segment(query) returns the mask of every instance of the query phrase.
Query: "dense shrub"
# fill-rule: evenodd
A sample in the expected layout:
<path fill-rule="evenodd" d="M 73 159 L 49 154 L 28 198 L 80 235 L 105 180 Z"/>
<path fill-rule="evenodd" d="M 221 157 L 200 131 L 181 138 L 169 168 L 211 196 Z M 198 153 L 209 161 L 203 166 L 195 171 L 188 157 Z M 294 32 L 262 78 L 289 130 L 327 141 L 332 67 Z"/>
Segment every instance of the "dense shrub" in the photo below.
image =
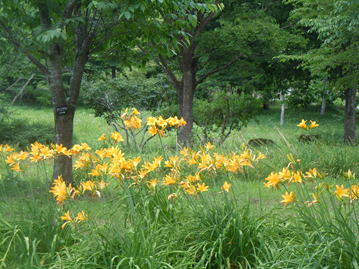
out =
<path fill-rule="evenodd" d="M 195 99 L 194 101 L 193 112 L 194 122 L 200 129 L 197 135 L 201 143 L 208 142 L 208 141 L 221 144 L 229 137 L 233 130 L 239 130 L 244 127 L 259 113 L 260 101 L 251 96 L 246 94 L 230 93 L 223 91 L 217 91 L 206 99 Z M 172 105 L 165 108 L 161 109 L 160 114 L 167 116 L 170 115 L 178 114 L 178 105 Z"/>
<path fill-rule="evenodd" d="M 83 87 L 84 89 L 82 98 L 85 105 L 94 109 L 96 116 L 110 117 L 125 108 L 130 107 L 135 107 L 142 110 L 152 110 L 157 109 L 166 98 L 168 91 L 172 92 L 165 79 L 162 75 L 158 75 L 147 78 L 144 73 L 138 71 L 134 71 L 125 76 L 120 76 L 114 79 L 110 79 L 102 78 L 95 81 L 89 81 L 85 82 Z"/>
<path fill-rule="evenodd" d="M 30 144 L 36 141 L 46 144 L 54 143 L 54 133 L 53 129 L 50 125 L 46 125 L 41 123 L 29 123 L 23 120 L 17 119 L 10 120 L 6 119 L 0 122 L 0 144 L 9 144 L 16 145 L 21 148 L 24 148 Z"/>

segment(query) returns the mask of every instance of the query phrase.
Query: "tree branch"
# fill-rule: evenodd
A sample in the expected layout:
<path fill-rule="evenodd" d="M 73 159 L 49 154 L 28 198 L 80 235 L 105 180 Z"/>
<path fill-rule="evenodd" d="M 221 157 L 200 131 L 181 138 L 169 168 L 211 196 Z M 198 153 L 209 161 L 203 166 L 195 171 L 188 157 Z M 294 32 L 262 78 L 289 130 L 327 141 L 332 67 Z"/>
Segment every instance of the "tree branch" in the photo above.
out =
<path fill-rule="evenodd" d="M 225 64 L 216 68 L 211 71 L 210 71 L 206 74 L 205 74 L 200 78 L 196 81 L 196 85 L 197 85 L 204 82 L 208 77 L 217 73 L 223 70 L 224 70 L 236 62 L 240 59 L 244 59 L 246 58 L 241 55 L 239 55 L 232 60 Z"/>
<path fill-rule="evenodd" d="M 78 3 L 80 3 L 80 1 L 78 0 L 68 0 L 68 1 L 64 10 L 64 15 L 62 16 L 66 19 L 70 18 L 72 15 L 75 8 Z"/>
<path fill-rule="evenodd" d="M 47 67 L 43 64 L 33 55 L 26 49 L 22 47 L 20 43 L 15 37 L 16 35 L 4 22 L 0 20 L 0 29 L 2 29 L 4 33 L 3 32 L 3 37 L 9 41 L 15 47 L 27 56 L 28 58 L 40 71 L 41 72 L 46 75 L 50 73 Z"/>
<path fill-rule="evenodd" d="M 213 17 L 214 17 L 215 14 L 213 13 L 211 13 L 206 16 L 205 16 L 202 14 L 200 14 L 199 23 L 194 32 L 193 36 L 195 37 L 197 36 L 204 31 L 205 28 Z"/>
<path fill-rule="evenodd" d="M 17 99 L 18 97 L 22 96 L 25 89 L 29 83 L 30 83 L 34 76 L 34 75 L 33 73 L 23 86 L 21 90 L 19 92 L 14 98 L 11 103 L 11 105 L 13 105 Z"/>
<path fill-rule="evenodd" d="M 176 88 L 180 86 L 181 82 L 178 80 L 176 76 L 172 70 L 169 66 L 167 61 L 164 56 L 160 54 L 159 57 L 160 66 L 162 67 L 162 68 L 166 73 L 169 78 L 174 84 Z"/>

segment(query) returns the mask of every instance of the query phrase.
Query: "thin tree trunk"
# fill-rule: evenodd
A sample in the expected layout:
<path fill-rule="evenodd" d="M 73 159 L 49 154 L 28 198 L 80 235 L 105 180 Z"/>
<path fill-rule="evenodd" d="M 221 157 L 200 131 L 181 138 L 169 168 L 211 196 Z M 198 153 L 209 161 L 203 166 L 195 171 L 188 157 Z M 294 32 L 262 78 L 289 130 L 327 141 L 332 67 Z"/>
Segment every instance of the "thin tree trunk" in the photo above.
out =
<path fill-rule="evenodd" d="M 21 98 L 23 94 L 24 91 L 29 83 L 30 83 L 34 76 L 34 75 L 33 73 L 23 86 L 21 90 L 19 92 L 14 98 L 11 103 L 11 105 L 13 105 L 17 99 L 18 98 L 20 97 Z"/>
<path fill-rule="evenodd" d="M 344 142 L 350 144 L 354 144 L 355 140 L 355 132 L 356 126 L 355 122 L 356 118 L 356 94 L 357 90 L 355 89 L 347 89 L 345 92 L 345 108 L 344 129 Z"/>
<path fill-rule="evenodd" d="M 324 95 L 323 94 L 322 99 L 321 106 L 320 115 L 324 115 L 326 110 L 326 100 Z"/>
<path fill-rule="evenodd" d="M 111 68 L 111 75 L 112 79 L 115 79 L 116 77 L 116 68 L 117 67 L 113 66 Z"/>
<path fill-rule="evenodd" d="M 270 109 L 270 105 L 268 101 L 264 101 L 262 105 L 263 110 L 269 110 Z"/>
<path fill-rule="evenodd" d="M 284 124 L 285 110 L 284 97 L 281 91 L 280 93 L 281 108 L 280 119 L 280 126 L 283 126 Z"/>

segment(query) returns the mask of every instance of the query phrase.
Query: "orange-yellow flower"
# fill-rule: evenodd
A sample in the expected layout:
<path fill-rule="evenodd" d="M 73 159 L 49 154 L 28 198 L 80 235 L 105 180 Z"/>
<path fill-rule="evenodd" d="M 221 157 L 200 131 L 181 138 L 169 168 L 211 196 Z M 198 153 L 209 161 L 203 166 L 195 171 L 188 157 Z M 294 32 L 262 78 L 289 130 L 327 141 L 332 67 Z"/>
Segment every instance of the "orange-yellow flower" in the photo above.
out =
<path fill-rule="evenodd" d="M 229 191 L 231 188 L 232 184 L 231 184 L 226 181 L 225 181 L 221 188 L 223 191 L 228 192 L 229 192 Z"/>
<path fill-rule="evenodd" d="M 3 146 L 2 150 L 6 152 L 11 152 L 15 151 L 15 149 L 6 144 L 4 145 Z"/>
<path fill-rule="evenodd" d="M 208 186 L 207 186 L 203 183 L 201 184 L 197 184 L 197 189 L 199 192 L 203 192 L 208 191 Z"/>
<path fill-rule="evenodd" d="M 116 131 L 111 134 L 111 137 L 115 142 L 120 143 L 118 142 L 123 142 L 124 140 L 119 132 Z"/>
<path fill-rule="evenodd" d="M 177 125 L 179 127 L 186 125 L 188 123 L 184 120 L 183 116 L 179 121 Z"/>
<path fill-rule="evenodd" d="M 16 172 L 21 172 L 22 171 L 20 167 L 19 163 L 15 163 L 15 164 L 11 166 L 11 170 L 12 170 Z"/>
<path fill-rule="evenodd" d="M 136 108 L 132 108 L 132 114 L 135 115 L 139 115 L 140 113 Z"/>
<path fill-rule="evenodd" d="M 90 180 L 89 180 L 85 182 L 81 182 L 81 184 L 83 191 L 84 192 L 88 190 L 89 191 L 91 191 L 95 189 L 95 182 Z"/>
<path fill-rule="evenodd" d="M 359 185 L 352 185 L 350 188 L 350 199 L 353 200 L 357 200 L 359 197 Z"/>
<path fill-rule="evenodd" d="M 67 189 L 66 184 L 61 176 L 60 176 L 54 180 L 53 185 L 50 190 L 49 192 L 52 193 L 58 204 L 61 204 L 66 200 L 67 196 Z"/>
<path fill-rule="evenodd" d="M 157 121 L 158 120 L 154 117 L 148 117 L 146 121 L 148 126 L 155 126 Z"/>
<path fill-rule="evenodd" d="M 98 141 L 104 141 L 108 139 L 106 137 L 105 134 L 102 134 L 98 139 Z"/>
<path fill-rule="evenodd" d="M 189 175 L 185 178 L 190 182 L 196 182 L 201 180 L 200 178 L 200 174 L 197 172 L 193 177 L 193 175 Z"/>
<path fill-rule="evenodd" d="M 310 125 L 307 127 L 310 129 L 316 128 L 320 125 L 315 121 L 310 120 Z"/>
<path fill-rule="evenodd" d="M 124 123 L 127 129 L 137 129 L 141 128 L 142 122 L 142 120 L 136 116 L 132 116 L 129 118 L 124 120 Z"/>
<path fill-rule="evenodd" d="M 158 133 L 161 137 L 164 137 L 166 133 L 165 129 L 160 129 L 159 128 Z"/>
<path fill-rule="evenodd" d="M 56 144 L 55 146 L 55 150 L 58 154 L 62 154 L 66 155 L 67 150 L 66 146 L 65 148 L 62 144 Z"/>
<path fill-rule="evenodd" d="M 148 129 L 148 131 L 152 137 L 153 136 L 156 135 L 158 133 L 158 129 L 154 126 L 150 126 Z"/>
<path fill-rule="evenodd" d="M 283 195 L 282 196 L 283 200 L 280 202 L 283 203 L 286 207 L 289 203 L 293 203 L 295 200 L 295 196 L 294 192 L 290 192 L 290 193 L 287 192 Z"/>
<path fill-rule="evenodd" d="M 349 189 L 344 187 L 344 185 L 338 186 L 340 185 L 336 185 L 336 188 L 335 193 L 338 198 L 349 197 Z"/>
<path fill-rule="evenodd" d="M 205 146 L 207 150 L 211 150 L 215 148 L 215 146 L 209 142 L 205 145 Z"/>
<path fill-rule="evenodd" d="M 158 180 L 157 179 L 153 179 L 149 181 L 148 182 L 149 187 L 154 188 L 157 186 L 158 182 Z"/>
<path fill-rule="evenodd" d="M 181 155 L 185 157 L 189 154 L 188 153 L 189 149 L 186 147 L 184 147 L 180 152 Z"/>
<path fill-rule="evenodd" d="M 66 212 L 65 212 L 63 216 L 60 216 L 60 219 L 64 221 L 72 221 L 72 217 L 70 216 L 70 212 L 68 211 Z"/>
<path fill-rule="evenodd" d="M 177 181 L 175 177 L 170 175 L 166 175 L 162 183 L 164 185 L 172 185 L 176 184 Z"/>
<path fill-rule="evenodd" d="M 60 216 L 60 218 L 62 221 L 66 221 L 62 224 L 61 229 L 64 229 L 66 225 L 72 222 L 73 222 L 73 220 L 71 216 L 70 217 L 70 212 L 68 211 L 62 216 Z"/>
<path fill-rule="evenodd" d="M 308 129 L 308 127 L 305 120 L 303 118 L 302 121 L 298 124 L 297 125 L 297 126 L 306 130 Z"/>
<path fill-rule="evenodd" d="M 305 177 L 308 178 L 321 178 L 322 176 L 317 170 L 316 168 L 312 168 L 314 169 L 310 169 L 305 173 Z"/>
<path fill-rule="evenodd" d="M 277 173 L 272 172 L 267 178 L 264 179 L 268 182 L 265 183 L 265 187 L 270 188 L 279 188 L 279 185 L 281 181 L 280 178 L 279 174 Z"/>
<path fill-rule="evenodd" d="M 292 172 L 292 177 L 291 182 L 297 183 L 301 183 L 299 184 L 303 183 L 302 176 L 300 171 L 295 171 L 297 172 Z"/>
<path fill-rule="evenodd" d="M 13 154 L 11 155 L 10 155 L 6 158 L 5 162 L 10 166 L 14 165 L 16 162 L 16 161 Z"/>
<path fill-rule="evenodd" d="M 176 193 L 171 193 L 173 194 L 168 195 L 167 199 L 170 200 L 174 199 L 178 197 Z"/>
<path fill-rule="evenodd" d="M 81 143 L 81 146 L 82 150 L 87 151 L 91 150 L 91 147 L 86 143 Z"/>
<path fill-rule="evenodd" d="M 77 222 L 81 222 L 86 220 L 88 219 L 87 215 L 83 209 L 80 213 L 79 211 L 75 219 Z"/>
<path fill-rule="evenodd" d="M 159 116 L 156 123 L 159 127 L 164 128 L 166 128 L 167 124 L 168 124 L 166 120 L 165 121 L 161 115 L 160 118 Z"/>
<path fill-rule="evenodd" d="M 261 160 L 266 158 L 266 156 L 262 153 L 260 151 L 256 160 L 257 161 Z"/>
<path fill-rule="evenodd" d="M 189 183 L 188 187 L 185 188 L 186 193 L 190 195 L 195 195 L 197 194 L 197 190 L 195 186 L 194 185 L 190 185 Z"/>

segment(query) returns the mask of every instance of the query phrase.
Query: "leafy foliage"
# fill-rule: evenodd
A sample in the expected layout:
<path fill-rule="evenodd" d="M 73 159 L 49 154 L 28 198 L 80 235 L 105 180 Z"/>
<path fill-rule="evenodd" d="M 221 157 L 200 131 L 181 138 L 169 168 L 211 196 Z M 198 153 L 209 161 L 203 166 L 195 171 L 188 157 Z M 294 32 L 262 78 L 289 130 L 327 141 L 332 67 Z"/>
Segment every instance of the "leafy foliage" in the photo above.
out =
<path fill-rule="evenodd" d="M 239 94 L 234 92 L 216 91 L 207 98 L 202 100 L 198 98 L 194 100 L 193 114 L 195 123 L 199 128 L 201 130 L 197 133 L 197 137 L 200 143 L 211 142 L 221 144 L 229 137 L 233 130 L 239 130 L 247 125 L 259 112 L 259 100 L 247 94 Z M 178 114 L 178 108 L 174 105 L 162 108 L 158 113 L 163 114 L 166 116 L 176 114 Z"/>
<path fill-rule="evenodd" d="M 322 0 L 318 1 L 298 0 L 290 0 L 286 2 L 293 4 L 295 7 L 291 15 L 293 20 L 303 27 L 310 33 L 315 34 L 320 42 L 319 45 L 311 48 L 305 54 L 294 56 L 294 58 L 302 60 L 303 66 L 309 70 L 313 76 L 323 77 L 323 75 L 327 75 L 334 86 L 338 89 L 344 89 L 352 87 L 356 88 L 359 82 L 357 74 L 358 70 L 359 62 L 358 44 L 359 40 L 359 19 L 357 15 L 359 11 L 359 5 L 357 1 L 353 0 Z"/>
<path fill-rule="evenodd" d="M 84 104 L 94 109 L 96 116 L 103 116 L 108 120 L 118 116 L 120 111 L 128 107 L 135 107 L 144 110 L 155 110 L 161 105 L 161 101 L 165 100 L 165 96 L 170 92 L 169 86 L 161 74 L 157 74 L 148 78 L 141 70 L 133 70 L 135 71 L 125 73 L 114 79 L 102 78 L 95 81 L 86 81 L 83 87 L 85 90 L 83 96 L 82 96 Z"/>

